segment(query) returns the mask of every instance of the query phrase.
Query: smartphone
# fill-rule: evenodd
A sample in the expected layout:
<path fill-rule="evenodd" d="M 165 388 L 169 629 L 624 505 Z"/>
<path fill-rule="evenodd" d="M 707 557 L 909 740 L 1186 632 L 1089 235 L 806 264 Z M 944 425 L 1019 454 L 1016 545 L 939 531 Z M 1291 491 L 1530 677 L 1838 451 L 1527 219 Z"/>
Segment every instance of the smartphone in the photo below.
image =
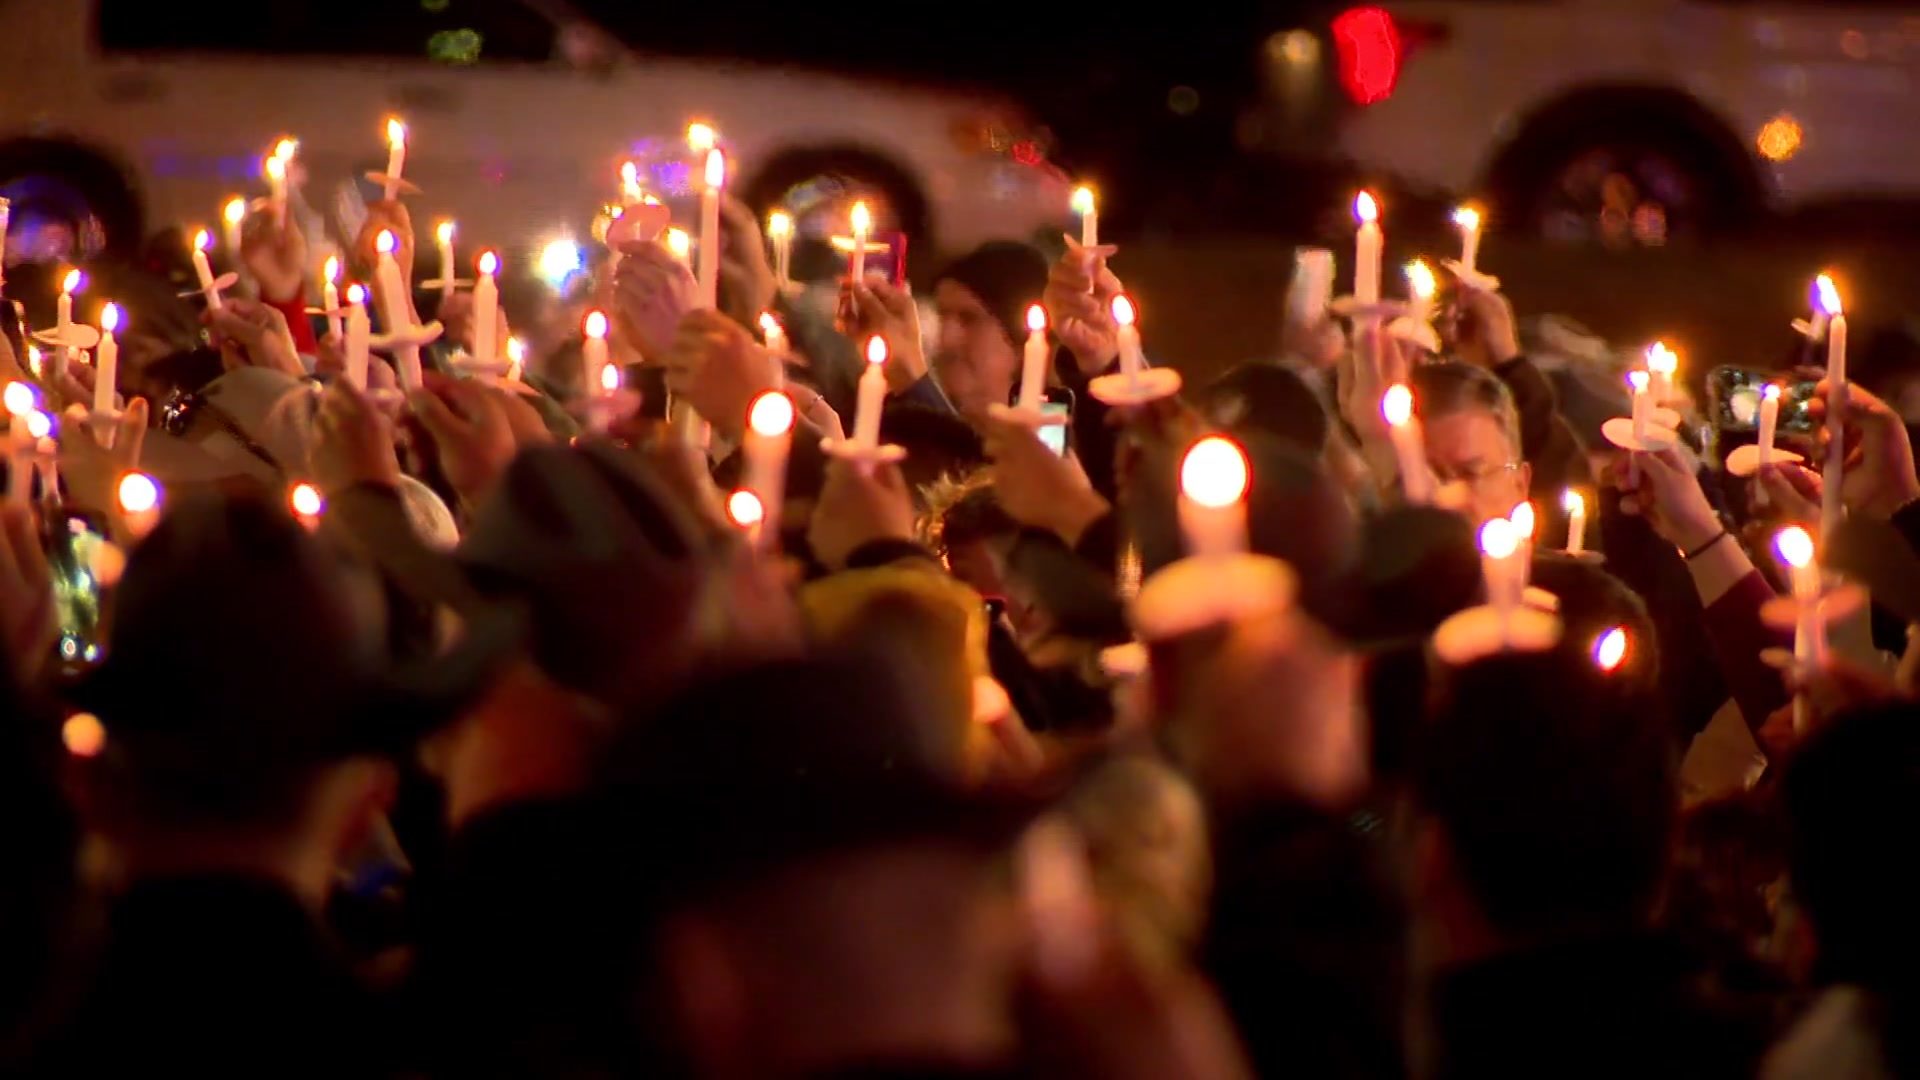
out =
<path fill-rule="evenodd" d="M 1762 395 L 1767 384 L 1779 382 L 1774 374 L 1722 365 L 1708 375 L 1708 393 L 1714 426 L 1719 432 L 1757 432 Z M 1816 395 L 1817 380 L 1806 380 L 1785 385 L 1782 390 L 1776 430 L 1779 434 L 1812 435 L 1817 429 L 1808 406 Z"/>
<path fill-rule="evenodd" d="M 107 543 L 104 532 L 96 521 L 84 514 L 56 511 L 47 514 L 42 540 L 47 556 L 55 604 L 58 663 L 73 668 L 92 663 L 100 658 L 102 611 L 102 588 L 96 571 Z"/>
<path fill-rule="evenodd" d="M 1041 441 L 1057 456 L 1064 457 L 1069 447 L 1074 405 L 1072 391 L 1062 388 L 1048 390 L 1046 399 L 1041 405 L 1040 410 L 1043 417 L 1060 417 L 1061 423 L 1045 425 L 1038 430 Z"/>

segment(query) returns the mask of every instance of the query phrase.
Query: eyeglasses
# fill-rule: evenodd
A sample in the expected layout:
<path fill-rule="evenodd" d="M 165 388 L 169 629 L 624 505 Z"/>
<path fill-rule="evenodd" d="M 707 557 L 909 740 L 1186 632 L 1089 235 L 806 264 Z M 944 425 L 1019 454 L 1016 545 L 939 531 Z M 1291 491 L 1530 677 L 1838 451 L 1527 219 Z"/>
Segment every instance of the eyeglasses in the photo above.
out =
<path fill-rule="evenodd" d="M 1523 463 L 1510 461 L 1491 465 L 1479 465 L 1469 468 L 1453 469 L 1435 465 L 1433 468 L 1436 478 L 1445 483 L 1463 483 L 1474 489 L 1479 489 L 1495 478 L 1517 472 Z"/>

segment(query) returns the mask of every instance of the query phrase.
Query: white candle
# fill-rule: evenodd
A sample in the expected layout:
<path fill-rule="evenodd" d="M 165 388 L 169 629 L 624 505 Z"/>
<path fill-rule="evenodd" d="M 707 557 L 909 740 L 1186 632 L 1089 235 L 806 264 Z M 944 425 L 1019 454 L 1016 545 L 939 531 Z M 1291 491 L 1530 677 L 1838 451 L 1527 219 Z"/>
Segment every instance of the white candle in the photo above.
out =
<path fill-rule="evenodd" d="M 455 276 L 455 255 L 453 241 L 456 229 L 455 223 L 451 221 L 441 221 L 436 228 L 436 241 L 439 264 L 439 274 L 442 298 L 453 295 Z"/>
<path fill-rule="evenodd" d="M 850 256 L 850 279 L 856 282 L 863 281 L 865 274 L 865 256 L 871 225 L 871 215 L 864 201 L 854 203 L 850 216 L 852 232 L 852 252 Z"/>
<path fill-rule="evenodd" d="M 773 249 L 774 269 L 777 285 L 783 292 L 790 282 L 790 265 L 792 234 L 792 220 L 789 214 L 782 211 L 774 211 L 768 217 L 767 234 Z"/>
<path fill-rule="evenodd" d="M 222 306 L 221 300 L 207 255 L 207 250 L 211 244 L 211 238 L 205 229 L 198 231 L 194 238 L 191 256 L 192 264 L 202 291 L 206 296 L 209 309 L 220 310 Z"/>
<path fill-rule="evenodd" d="M 717 309 L 718 269 L 721 243 L 720 222 L 720 201 L 725 178 L 725 157 L 719 149 L 708 150 L 706 158 L 700 208 L 700 229 L 697 280 L 702 306 L 707 309 Z"/>
<path fill-rule="evenodd" d="M 287 176 L 287 161 L 277 156 L 270 156 L 263 162 L 263 170 L 269 187 L 269 204 L 276 232 L 285 227 L 288 199 Z"/>
<path fill-rule="evenodd" d="M 784 482 L 796 412 L 792 400 L 783 392 L 775 390 L 762 393 L 751 403 L 742 448 L 744 459 L 744 485 L 760 499 L 767 519 L 777 523 L 784 495 Z M 776 525 L 768 533 L 778 532 Z"/>
<path fill-rule="evenodd" d="M 405 124 L 396 118 L 389 118 L 386 125 L 387 138 L 389 146 L 389 156 L 385 172 L 384 199 L 391 202 L 398 196 L 399 183 L 403 176 L 407 147 L 407 130 Z"/>
<path fill-rule="evenodd" d="M 1047 317 L 1044 307 L 1035 303 L 1026 311 L 1030 334 L 1024 346 L 1022 376 L 1017 404 L 1017 409 L 1037 414 L 1046 396 L 1047 369 L 1051 354 L 1047 339 Z"/>
<path fill-rule="evenodd" d="M 1091 187 L 1081 186 L 1074 191 L 1071 198 L 1071 209 L 1081 217 L 1081 247 L 1092 248 L 1098 245 L 1098 216 L 1096 199 Z"/>
<path fill-rule="evenodd" d="M 887 387 L 884 371 L 889 354 L 885 340 L 877 335 L 869 338 L 865 351 L 867 363 L 858 383 L 854 429 L 850 443 L 865 450 L 879 447 L 880 427 Z"/>
<path fill-rule="evenodd" d="M 11 208 L 10 199 L 0 196 L 0 284 L 4 284 L 5 279 L 7 238 L 10 227 L 10 218 Z"/>
<path fill-rule="evenodd" d="M 1201 438 L 1187 452 L 1181 464 L 1178 516 L 1186 548 L 1190 555 L 1205 557 L 1243 553 L 1248 549 L 1247 512 L 1244 500 L 1250 481 L 1250 468 L 1243 450 L 1227 437 L 1215 435 Z"/>
<path fill-rule="evenodd" d="M 1781 389 L 1777 384 L 1768 384 L 1763 389 L 1759 409 L 1757 451 L 1757 460 L 1759 467 L 1764 468 L 1771 463 L 1775 442 Z"/>
<path fill-rule="evenodd" d="M 337 284 L 340 270 L 340 261 L 337 256 L 329 255 L 323 264 L 322 305 L 326 312 L 326 317 L 330 335 L 337 340 L 343 338 L 343 325 L 340 310 L 340 297 Z"/>
<path fill-rule="evenodd" d="M 1795 526 L 1782 530 L 1776 537 L 1775 548 L 1789 567 L 1792 593 L 1796 603 L 1794 654 L 1797 661 L 1803 664 L 1823 664 L 1826 658 L 1825 628 L 1820 609 L 1822 590 L 1821 572 L 1817 563 L 1812 539 L 1802 528 Z M 1794 698 L 1794 722 L 1797 730 L 1805 727 L 1810 709 L 1805 693 L 1799 693 Z"/>
<path fill-rule="evenodd" d="M 365 305 L 366 291 L 362 285 L 356 283 L 349 286 L 347 293 L 348 306 L 345 322 L 344 359 L 345 375 L 351 385 L 360 390 L 366 389 L 370 362 L 371 321 Z"/>
<path fill-rule="evenodd" d="M 376 239 L 377 255 L 376 284 L 390 325 L 386 328 L 390 334 L 405 335 L 414 328 L 410 299 L 394 253 L 398 242 L 391 231 L 381 230 Z M 404 343 L 394 347 L 401 390 L 410 393 L 420 388 L 423 381 L 419 346 Z"/>
<path fill-rule="evenodd" d="M 1379 300 L 1383 254 L 1383 237 L 1379 221 L 1379 207 L 1370 193 L 1362 191 L 1355 200 L 1355 214 L 1360 224 L 1356 234 L 1355 298 L 1362 305 L 1377 304 Z"/>
<path fill-rule="evenodd" d="M 582 389 L 584 397 L 590 400 L 604 393 L 603 381 L 605 369 L 609 367 L 608 320 L 603 312 L 595 310 L 587 313 L 584 322 Z M 608 419 L 603 412 L 595 411 L 592 426 L 595 431 L 604 431 Z"/>
<path fill-rule="evenodd" d="M 1433 300 L 1437 291 L 1437 283 L 1431 270 L 1423 260 L 1413 260 L 1405 268 L 1411 302 L 1409 316 L 1414 323 L 1427 324 L 1432 316 Z"/>
<path fill-rule="evenodd" d="M 222 210 L 222 221 L 223 229 L 222 242 L 225 250 L 235 266 L 244 266 L 242 258 L 242 227 L 248 212 L 248 206 L 244 197 L 234 196 L 225 203 Z"/>
<path fill-rule="evenodd" d="M 1827 373 L 1829 388 L 1827 399 L 1827 427 L 1829 442 L 1824 468 L 1821 522 L 1821 537 L 1832 537 L 1843 516 L 1842 492 L 1844 476 L 1845 441 L 1843 435 L 1850 390 L 1847 369 L 1847 322 L 1837 289 L 1828 275 L 1820 275 L 1817 284 L 1823 310 L 1829 315 Z"/>
<path fill-rule="evenodd" d="M 1677 355 L 1662 342 L 1656 341 L 1648 350 L 1645 356 L 1645 366 L 1649 376 L 1649 397 L 1651 406 L 1658 407 L 1673 399 L 1673 377 L 1677 369 Z"/>
<path fill-rule="evenodd" d="M 1521 576 L 1513 572 L 1510 562 L 1520 549 L 1520 542 L 1512 523 L 1508 519 L 1496 517 L 1486 522 L 1480 530 L 1480 545 L 1482 552 L 1483 580 L 1490 605 L 1505 616 L 1521 603 L 1524 587 Z"/>
<path fill-rule="evenodd" d="M 1631 415 L 1632 437 L 1636 444 L 1645 445 L 1651 413 L 1651 406 L 1649 390 L 1650 378 L 1647 372 L 1643 371 L 1628 372 L 1628 379 L 1632 389 L 1632 410 Z"/>
<path fill-rule="evenodd" d="M 1389 387 L 1382 396 L 1381 407 L 1382 416 L 1388 423 L 1390 439 L 1395 452 L 1404 497 L 1409 504 L 1422 505 L 1430 503 L 1434 495 L 1431 472 L 1427 466 L 1421 428 L 1413 413 L 1414 399 L 1411 391 L 1405 384 L 1396 384 Z"/>
<path fill-rule="evenodd" d="M 72 313 L 74 292 L 78 290 L 84 278 L 78 269 L 68 271 L 63 280 L 61 292 L 57 302 L 57 333 L 61 342 L 58 348 L 61 373 L 66 374 L 72 371 L 74 356 L 73 347 L 67 343 L 72 336 L 73 320 Z"/>
<path fill-rule="evenodd" d="M 1116 337 L 1120 356 L 1121 372 L 1128 379 L 1129 390 L 1137 391 L 1140 375 L 1145 367 L 1145 363 L 1135 308 L 1127 295 L 1115 295 L 1111 305 L 1111 311 L 1117 327 Z"/>
<path fill-rule="evenodd" d="M 1480 213 L 1472 207 L 1462 206 L 1455 210 L 1452 220 L 1462 233 L 1462 248 L 1461 265 L 1468 272 L 1477 271 L 1477 260 L 1480 243 L 1482 222 Z"/>
<path fill-rule="evenodd" d="M 121 310 L 117 304 L 108 303 L 103 306 L 100 321 L 101 336 L 96 352 L 93 412 L 96 417 L 105 418 L 114 414 L 117 382 L 118 343 L 115 334 L 121 323 Z M 102 427 L 100 431 L 110 433 L 112 428 Z"/>
<path fill-rule="evenodd" d="M 499 298 L 496 276 L 499 266 L 499 258 L 494 252 L 488 251 L 481 254 L 476 263 L 477 274 L 474 290 L 473 316 L 474 320 L 473 342 L 475 359 L 482 364 L 492 364 L 499 358 L 497 345 Z"/>
<path fill-rule="evenodd" d="M 1510 514 L 1509 519 L 1518 542 L 1518 550 L 1510 568 L 1518 580 L 1518 589 L 1523 595 L 1530 578 L 1534 534 L 1536 525 L 1535 512 L 1530 502 L 1522 502 L 1516 506 Z"/>
<path fill-rule="evenodd" d="M 1563 504 L 1568 514 L 1568 541 L 1566 550 L 1569 555 L 1581 555 L 1585 550 L 1585 535 L 1587 520 L 1585 500 L 1578 492 L 1567 490 L 1563 497 Z"/>

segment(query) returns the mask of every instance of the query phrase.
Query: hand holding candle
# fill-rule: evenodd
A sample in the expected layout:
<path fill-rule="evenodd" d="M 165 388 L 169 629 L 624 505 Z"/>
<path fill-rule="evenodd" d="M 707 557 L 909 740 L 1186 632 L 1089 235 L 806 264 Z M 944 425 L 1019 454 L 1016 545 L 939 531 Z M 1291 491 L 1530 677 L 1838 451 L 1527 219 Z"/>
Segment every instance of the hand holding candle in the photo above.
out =
<path fill-rule="evenodd" d="M 452 220 L 439 222 L 436 228 L 436 242 L 439 265 L 439 274 L 442 297 L 451 296 L 455 290 L 455 253 L 453 241 L 457 227 Z"/>
<path fill-rule="evenodd" d="M 499 258 L 493 251 L 485 251 L 478 257 L 476 264 L 477 275 L 474 291 L 474 328 L 473 333 L 474 359 L 482 364 L 493 364 L 499 356 L 497 343 L 499 310 L 499 293 L 496 277 L 499 267 Z"/>
<path fill-rule="evenodd" d="M 1205 436 L 1191 446 L 1181 461 L 1178 514 L 1187 550 L 1192 556 L 1209 557 L 1243 553 L 1248 550 L 1247 513 L 1245 498 L 1250 486 L 1250 466 L 1244 451 L 1234 441 L 1221 435 Z"/>
<path fill-rule="evenodd" d="M 1081 247 L 1090 250 L 1098 246 L 1098 214 L 1095 194 L 1091 188 L 1083 185 L 1075 189 L 1071 197 L 1071 209 L 1081 218 Z"/>
<path fill-rule="evenodd" d="M 206 230 L 202 229 L 195 234 L 192 247 L 191 260 L 201 290 L 206 297 L 209 309 L 219 311 L 222 307 L 220 293 L 209 262 L 207 252 L 211 245 L 211 238 Z"/>
<path fill-rule="evenodd" d="M 791 216 L 785 212 L 776 210 L 769 214 L 766 231 L 773 250 L 773 267 L 778 291 L 784 293 L 791 282 L 791 255 L 793 224 Z"/>
<path fill-rule="evenodd" d="M 876 335 L 869 338 L 865 352 L 867 363 L 858 383 L 854 429 L 851 440 L 853 445 L 864 450 L 871 450 L 879 446 L 880 426 L 886 393 L 885 365 L 889 357 L 888 347 L 883 337 Z"/>

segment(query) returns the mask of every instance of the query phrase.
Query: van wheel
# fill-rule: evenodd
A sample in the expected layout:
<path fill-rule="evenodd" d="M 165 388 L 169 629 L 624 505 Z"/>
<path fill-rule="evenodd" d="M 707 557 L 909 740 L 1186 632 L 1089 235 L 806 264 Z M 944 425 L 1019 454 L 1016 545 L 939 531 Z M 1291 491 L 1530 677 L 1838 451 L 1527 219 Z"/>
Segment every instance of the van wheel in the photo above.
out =
<path fill-rule="evenodd" d="M 1626 249 L 1664 246 L 1728 230 L 1748 219 L 1758 206 L 1758 189 L 1744 161 L 1729 158 L 1718 139 L 1704 138 L 1683 124 L 1651 123 L 1628 115 L 1628 122 L 1539 125 L 1537 133 L 1506 152 L 1494 185 L 1499 204 L 1529 231 L 1553 243 Z"/>
<path fill-rule="evenodd" d="M 776 209 L 790 214 L 796 228 L 791 267 L 796 280 L 815 280 L 844 274 L 844 255 L 833 253 L 830 237 L 847 234 L 850 213 L 855 202 L 865 201 L 872 216 L 874 233 L 903 232 L 909 237 L 909 276 L 934 255 L 928 204 L 917 183 L 903 168 L 878 154 L 858 149 L 823 148 L 788 151 L 775 157 L 746 188 L 746 199 L 762 217 Z"/>
<path fill-rule="evenodd" d="M 132 258 L 143 241 L 143 213 L 123 172 L 109 161 L 85 148 L 55 141 L 25 140 L 0 145 L 0 197 L 11 199 L 11 215 L 6 257 L 8 262 L 79 262 L 108 254 Z"/>

